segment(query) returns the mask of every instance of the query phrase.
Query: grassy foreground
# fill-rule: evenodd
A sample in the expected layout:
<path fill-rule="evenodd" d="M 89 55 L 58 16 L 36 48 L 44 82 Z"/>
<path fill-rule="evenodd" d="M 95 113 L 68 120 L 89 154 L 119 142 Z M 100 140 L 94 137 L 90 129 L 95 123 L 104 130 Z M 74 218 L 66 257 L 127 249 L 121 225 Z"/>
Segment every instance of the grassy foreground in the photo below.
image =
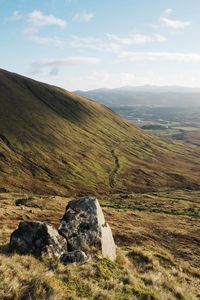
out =
<path fill-rule="evenodd" d="M 188 191 L 178 190 L 174 191 L 156 192 L 141 194 L 114 195 L 110 198 L 100 199 L 107 220 L 111 225 L 118 248 L 117 261 L 113 263 L 100 257 L 93 261 L 65 266 L 56 261 L 46 259 L 42 260 L 29 256 L 10 255 L 7 248 L 10 234 L 16 227 L 21 220 L 39 220 L 57 226 L 69 199 L 55 196 L 36 196 L 24 194 L 5 193 L 0 195 L 0 300 L 53 299 L 57 300 L 66 299 L 125 299 L 140 299 L 144 300 L 153 299 L 200 299 L 200 272 L 199 268 L 200 254 L 199 250 L 200 242 L 199 236 L 200 228 L 200 191 Z"/>

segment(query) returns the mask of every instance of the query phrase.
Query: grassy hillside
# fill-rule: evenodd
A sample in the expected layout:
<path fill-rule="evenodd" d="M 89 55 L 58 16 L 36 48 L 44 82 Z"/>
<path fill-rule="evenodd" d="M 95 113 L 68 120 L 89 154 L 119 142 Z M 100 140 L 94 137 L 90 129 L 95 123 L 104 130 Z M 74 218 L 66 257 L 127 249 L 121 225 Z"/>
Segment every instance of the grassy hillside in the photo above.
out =
<path fill-rule="evenodd" d="M 106 259 L 100 258 L 80 264 L 74 264 L 65 266 L 55 260 L 39 259 L 29 256 L 12 255 L 8 253 L 9 236 L 21 220 L 39 220 L 57 226 L 69 199 L 56 196 L 40 196 L 25 194 L 10 193 L 0 194 L 0 299 L 5 300 L 36 300 L 40 299 L 57 300 L 76 300 L 80 299 L 107 300 L 149 300 L 198 300 L 200 296 L 200 272 L 199 268 L 200 254 L 199 249 L 200 241 L 199 237 L 200 203 L 200 191 L 192 191 L 176 190 L 178 191 L 156 192 L 140 194 L 115 195 L 99 199 L 107 220 L 111 225 L 115 240 L 118 246 L 117 251 L 117 261 L 113 263 Z"/>
<path fill-rule="evenodd" d="M 184 146 L 180 144 L 162 140 L 131 125 L 107 108 L 99 104 L 82 97 L 53 86 L 37 82 L 27 78 L 1 70 L 0 77 L 0 188 L 10 190 L 27 190 L 36 193 L 76 194 L 78 192 L 96 192 L 101 193 L 131 191 L 140 191 L 182 187 L 199 188 L 200 158 L 200 150 L 195 147 Z"/>

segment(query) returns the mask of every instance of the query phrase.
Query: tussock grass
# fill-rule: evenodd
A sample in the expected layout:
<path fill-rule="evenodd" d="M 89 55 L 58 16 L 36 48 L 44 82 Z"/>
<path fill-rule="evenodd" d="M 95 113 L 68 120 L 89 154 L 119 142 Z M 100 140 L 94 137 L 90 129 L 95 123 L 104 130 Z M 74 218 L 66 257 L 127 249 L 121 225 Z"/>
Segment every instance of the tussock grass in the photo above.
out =
<path fill-rule="evenodd" d="M 139 261 L 138 256 L 142 258 L 148 257 L 144 250 L 138 248 L 134 250 L 134 247 L 128 250 L 118 249 L 117 261 L 113 263 L 106 259 L 98 259 L 94 261 L 89 261 L 83 264 L 75 264 L 64 266 L 58 262 L 46 260 L 41 261 L 29 256 L 22 256 L 14 255 L 10 256 L 0 255 L 0 299 L 15 299 L 17 300 L 28 299 L 105 299 L 197 299 L 198 292 L 198 288 L 189 284 L 189 277 L 176 266 L 169 270 L 164 268 L 155 257 L 154 253 L 149 252 L 149 260 L 155 268 L 147 269 L 145 264 L 143 264 Z M 133 253 L 137 253 L 137 259 L 133 261 Z"/>
<path fill-rule="evenodd" d="M 0 299 L 5 300 L 44 299 L 53 300 L 80 299 L 127 300 L 137 299 L 148 300 L 199 299 L 200 278 L 198 233 L 199 221 L 195 215 L 188 216 L 184 214 L 184 208 L 199 207 L 199 192 L 180 191 L 172 191 L 125 195 L 114 195 L 110 198 L 100 200 L 106 215 L 106 219 L 111 225 L 117 245 L 117 259 L 115 263 L 97 256 L 96 260 L 86 262 L 82 264 L 73 264 L 66 266 L 62 265 L 59 261 L 46 259 L 39 260 L 31 256 L 10 255 L 7 247 L 11 233 L 21 220 L 39 220 L 57 226 L 69 199 L 53 196 L 42 196 L 12 193 L 0 194 Z M 161 211 L 152 211 L 151 206 L 159 202 Z M 174 211 L 181 211 L 181 214 L 169 214 L 172 204 Z M 16 201 L 22 199 L 29 199 L 21 205 L 16 205 Z M 144 209 L 138 211 L 139 202 Z"/>

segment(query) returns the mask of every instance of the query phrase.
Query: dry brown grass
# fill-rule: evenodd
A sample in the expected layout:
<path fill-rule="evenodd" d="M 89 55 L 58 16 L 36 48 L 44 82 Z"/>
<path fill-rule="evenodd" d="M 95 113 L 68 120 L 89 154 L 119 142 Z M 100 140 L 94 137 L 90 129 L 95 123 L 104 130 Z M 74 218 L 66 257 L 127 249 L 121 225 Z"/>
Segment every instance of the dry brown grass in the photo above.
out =
<path fill-rule="evenodd" d="M 109 300 L 118 299 L 125 300 L 140 299 L 144 300 L 153 299 L 167 300 L 176 299 L 194 300 L 200 298 L 200 274 L 199 263 L 200 259 L 199 248 L 200 242 L 199 238 L 200 226 L 199 222 L 200 192 L 180 191 L 142 194 L 120 195 L 114 195 L 110 198 L 100 200 L 107 220 L 111 225 L 118 248 L 117 260 L 115 264 L 105 259 L 100 258 L 94 261 L 89 261 L 83 264 L 73 264 L 69 266 L 64 266 L 57 261 L 45 260 L 39 260 L 29 256 L 9 255 L 7 247 L 10 234 L 21 220 L 40 220 L 57 226 L 69 199 L 60 197 L 38 196 L 23 194 L 0 194 L 0 299 L 4 300 L 45 299 L 57 300 L 76 299 L 105 299 Z"/>
<path fill-rule="evenodd" d="M 185 133 L 184 137 L 184 141 L 191 144 L 195 145 L 200 146 L 200 130 L 198 129 L 193 131 L 187 132 Z"/>

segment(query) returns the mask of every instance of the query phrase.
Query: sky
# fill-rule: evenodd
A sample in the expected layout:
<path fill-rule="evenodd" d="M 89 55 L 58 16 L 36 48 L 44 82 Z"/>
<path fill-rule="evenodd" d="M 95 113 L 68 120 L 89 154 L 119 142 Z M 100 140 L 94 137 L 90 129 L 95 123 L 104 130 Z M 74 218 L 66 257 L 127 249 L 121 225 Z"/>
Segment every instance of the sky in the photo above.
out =
<path fill-rule="evenodd" d="M 0 0 L 0 68 L 15 72 L 38 80 L 62 87 L 69 90 L 86 90 L 100 88 L 114 88 L 123 86 L 154 85 L 174 85 L 200 87 L 200 0 L 194 0 L 76 0 Z"/>

